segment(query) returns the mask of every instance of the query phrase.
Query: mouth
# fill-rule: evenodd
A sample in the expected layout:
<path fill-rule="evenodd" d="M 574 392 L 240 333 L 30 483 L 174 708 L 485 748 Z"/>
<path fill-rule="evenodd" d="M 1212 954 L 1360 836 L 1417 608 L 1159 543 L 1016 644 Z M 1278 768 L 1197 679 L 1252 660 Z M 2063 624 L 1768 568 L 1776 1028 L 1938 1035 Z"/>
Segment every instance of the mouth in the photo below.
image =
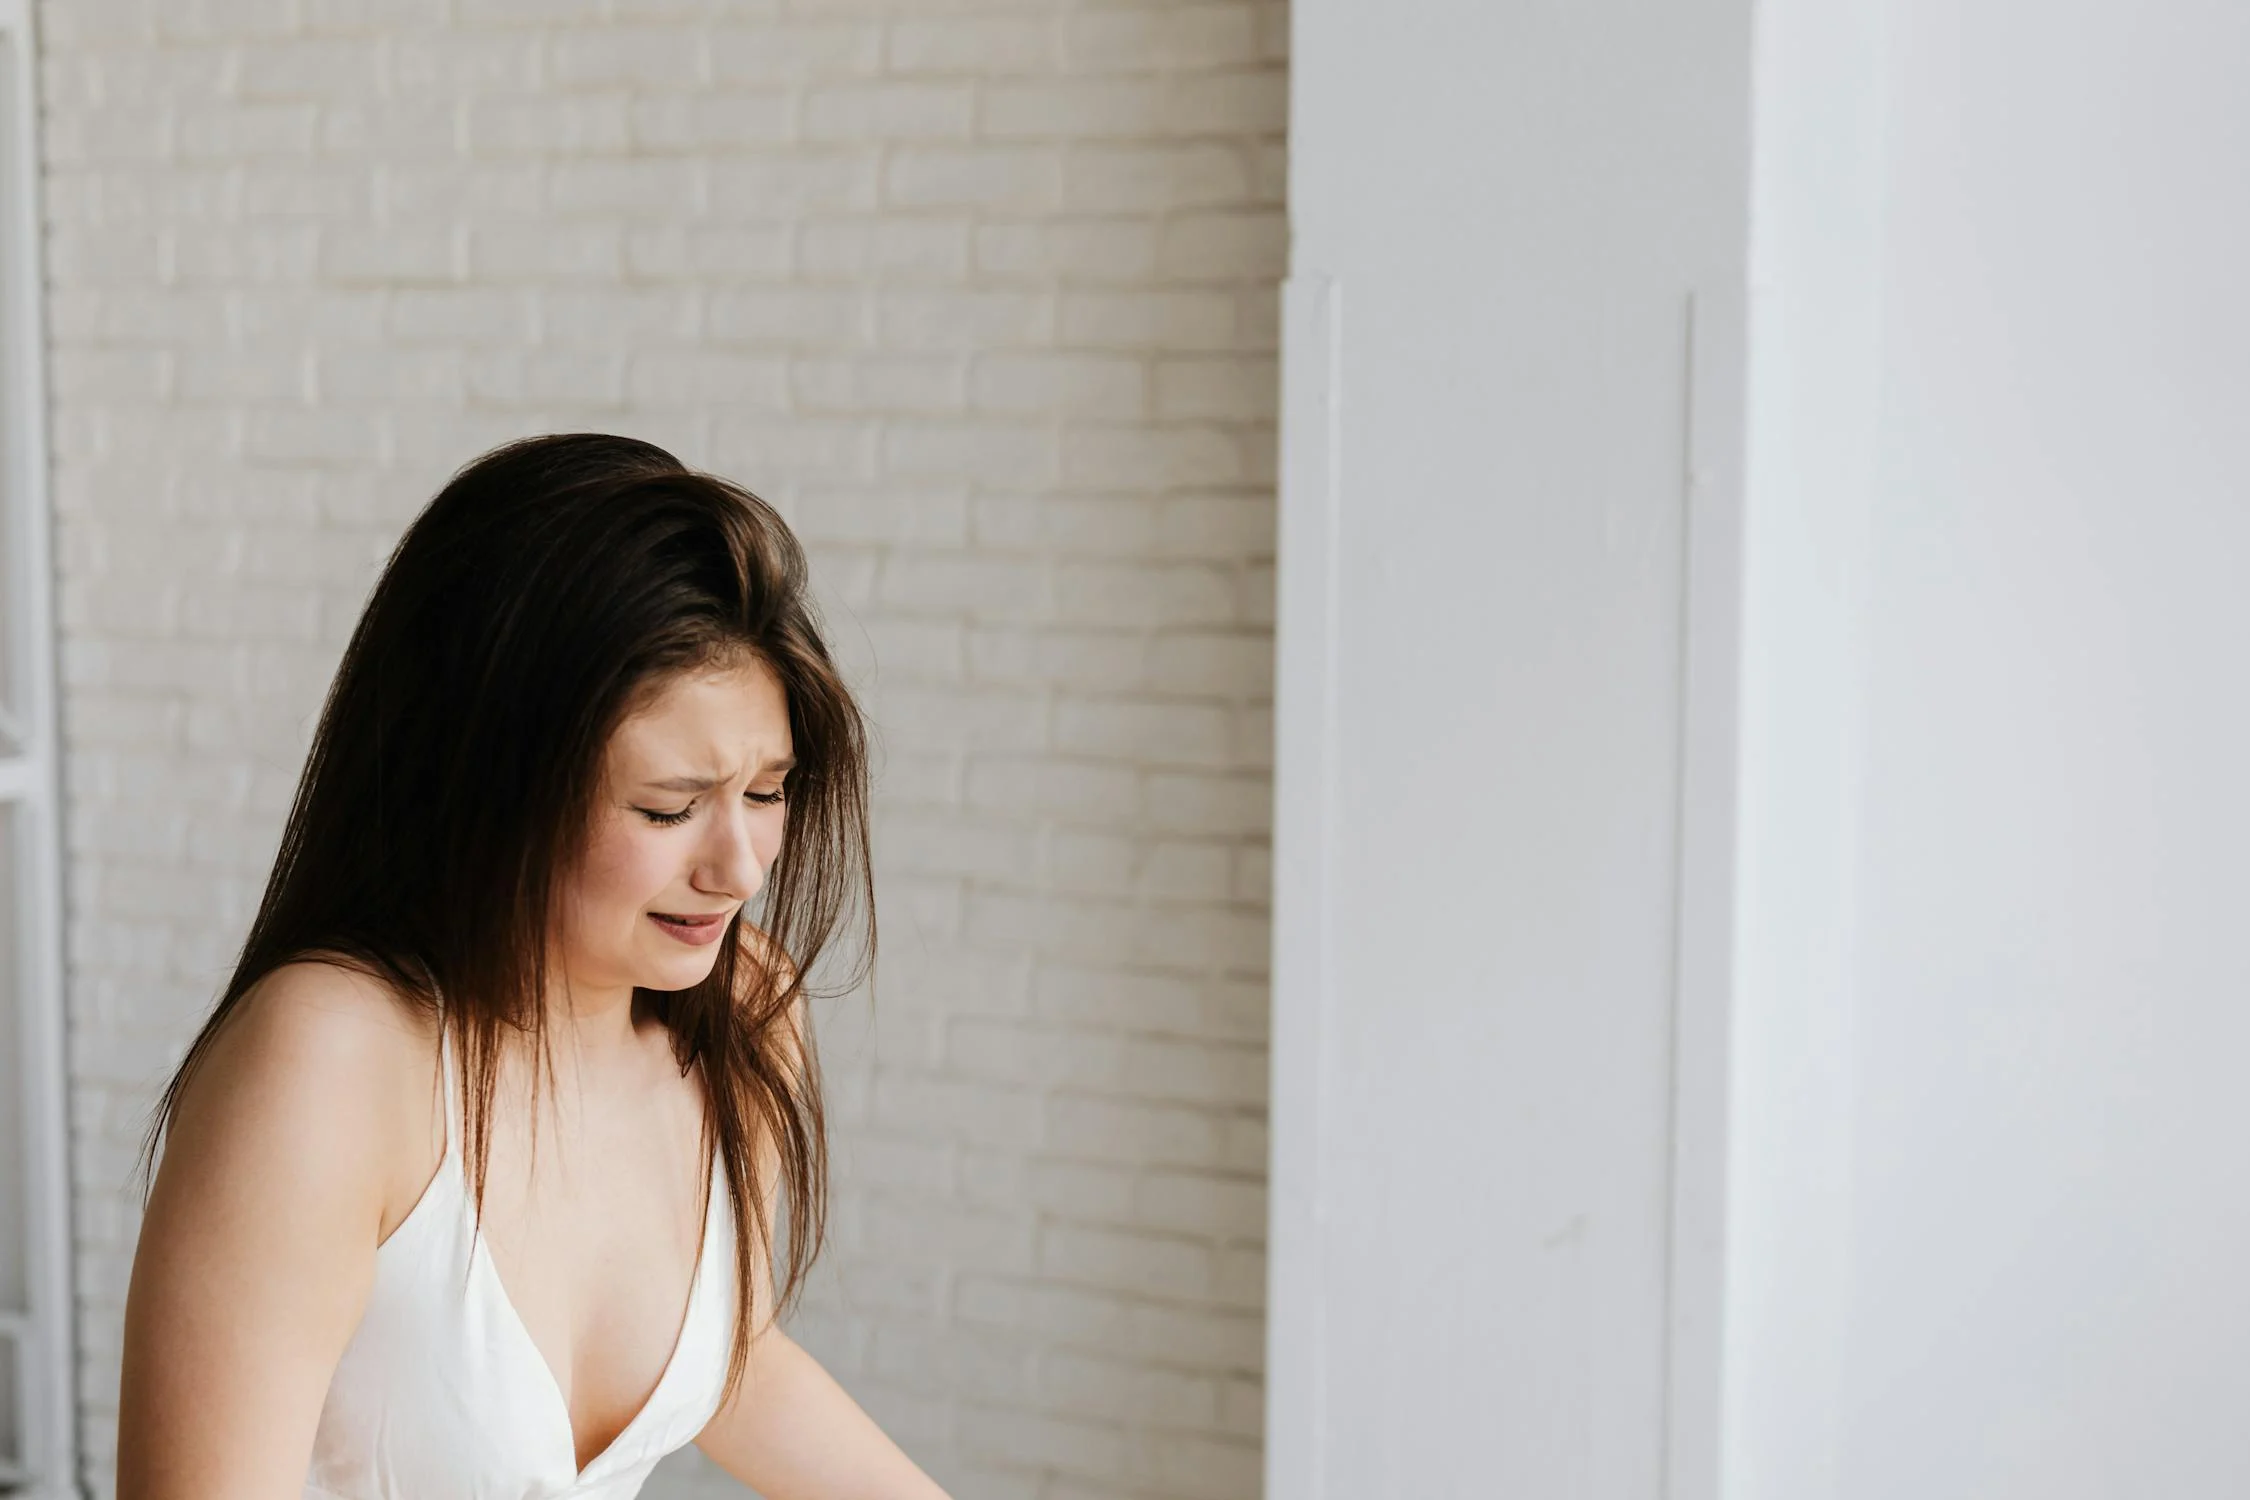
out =
<path fill-rule="evenodd" d="M 714 914 L 677 914 L 652 912 L 648 914 L 658 927 L 672 937 L 693 944 L 701 945 L 714 941 L 725 928 L 732 915 L 732 911 Z"/>

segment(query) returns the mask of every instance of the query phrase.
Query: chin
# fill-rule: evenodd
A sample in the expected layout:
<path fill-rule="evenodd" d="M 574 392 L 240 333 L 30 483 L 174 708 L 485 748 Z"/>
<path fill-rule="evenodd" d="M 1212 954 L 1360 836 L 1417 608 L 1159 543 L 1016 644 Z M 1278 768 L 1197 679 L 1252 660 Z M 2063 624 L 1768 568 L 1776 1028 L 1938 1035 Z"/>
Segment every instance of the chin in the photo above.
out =
<path fill-rule="evenodd" d="M 712 944 L 709 950 L 699 953 L 686 952 L 664 956 L 660 961 L 639 966 L 648 972 L 647 976 L 637 981 L 641 987 L 657 989 L 680 989 L 699 982 L 710 974 L 716 963 L 718 944 Z"/>

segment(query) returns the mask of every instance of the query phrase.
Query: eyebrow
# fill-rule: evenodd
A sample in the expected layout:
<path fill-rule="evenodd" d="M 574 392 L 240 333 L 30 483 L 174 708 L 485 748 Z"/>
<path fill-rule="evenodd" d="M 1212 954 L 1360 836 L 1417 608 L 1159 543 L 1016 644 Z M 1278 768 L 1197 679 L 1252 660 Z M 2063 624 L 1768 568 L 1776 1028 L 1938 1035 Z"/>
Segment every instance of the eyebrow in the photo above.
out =
<path fill-rule="evenodd" d="M 720 777 L 679 776 L 660 780 L 652 780 L 642 784 L 649 789 L 694 793 L 706 791 L 719 784 Z M 760 773 L 777 770 L 785 772 L 794 768 L 797 763 L 794 755 L 768 762 L 760 768 Z"/>

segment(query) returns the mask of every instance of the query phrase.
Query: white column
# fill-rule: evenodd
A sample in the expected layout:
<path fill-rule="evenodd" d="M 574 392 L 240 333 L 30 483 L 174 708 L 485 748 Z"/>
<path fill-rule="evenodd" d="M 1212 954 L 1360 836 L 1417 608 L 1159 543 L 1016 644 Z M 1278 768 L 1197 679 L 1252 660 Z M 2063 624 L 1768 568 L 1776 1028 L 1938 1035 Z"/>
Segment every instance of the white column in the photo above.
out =
<path fill-rule="evenodd" d="M 1532 6 L 1439 0 L 1384 6 L 1304 0 L 1294 8 L 1290 199 L 1295 243 L 1286 311 L 1277 753 L 1273 1199 L 1266 1493 L 1275 1500 L 1710 1496 L 1715 1472 L 1729 857 L 1750 16 L 1747 4 Z"/>

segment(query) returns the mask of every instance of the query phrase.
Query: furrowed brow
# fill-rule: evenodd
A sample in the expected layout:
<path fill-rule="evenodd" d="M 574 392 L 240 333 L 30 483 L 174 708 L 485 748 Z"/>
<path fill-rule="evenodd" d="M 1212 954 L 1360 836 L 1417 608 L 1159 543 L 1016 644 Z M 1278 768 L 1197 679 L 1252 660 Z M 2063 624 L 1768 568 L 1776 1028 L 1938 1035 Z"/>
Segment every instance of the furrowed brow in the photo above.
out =
<path fill-rule="evenodd" d="M 645 782 L 644 786 L 650 789 L 688 793 L 700 793 L 718 785 L 720 778 L 696 776 L 681 776 Z M 794 755 L 767 762 L 760 771 L 787 771 L 793 769 L 797 763 Z"/>
<path fill-rule="evenodd" d="M 651 781 L 643 784 L 650 789 L 691 793 L 706 791 L 717 784 L 717 779 L 706 777 L 683 776 Z"/>

